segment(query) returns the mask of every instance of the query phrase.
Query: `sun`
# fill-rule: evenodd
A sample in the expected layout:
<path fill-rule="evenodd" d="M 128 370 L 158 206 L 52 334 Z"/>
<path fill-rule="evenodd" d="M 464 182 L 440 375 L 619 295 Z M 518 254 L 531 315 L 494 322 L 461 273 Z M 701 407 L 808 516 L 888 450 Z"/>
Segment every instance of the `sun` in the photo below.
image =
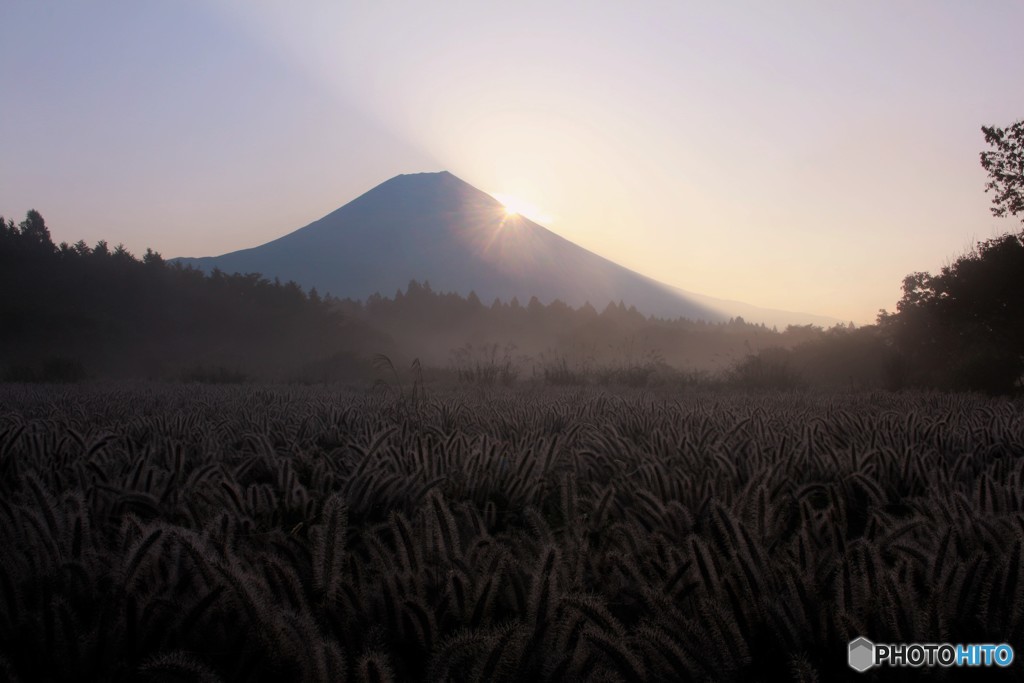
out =
<path fill-rule="evenodd" d="M 535 222 L 544 224 L 552 221 L 552 217 L 535 205 L 519 198 L 505 193 L 491 193 L 493 197 L 501 203 L 507 217 L 521 216 Z"/>

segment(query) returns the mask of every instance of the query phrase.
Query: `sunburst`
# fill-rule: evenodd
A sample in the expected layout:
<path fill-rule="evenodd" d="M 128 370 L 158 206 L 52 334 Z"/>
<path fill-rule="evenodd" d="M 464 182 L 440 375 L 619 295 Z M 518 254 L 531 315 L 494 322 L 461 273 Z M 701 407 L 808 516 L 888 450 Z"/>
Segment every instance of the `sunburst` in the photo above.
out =
<path fill-rule="evenodd" d="M 546 224 L 552 222 L 552 217 L 536 205 L 509 194 L 503 193 L 492 193 L 492 196 L 500 202 L 504 208 L 507 217 L 517 216 L 521 216 L 537 223 Z"/>

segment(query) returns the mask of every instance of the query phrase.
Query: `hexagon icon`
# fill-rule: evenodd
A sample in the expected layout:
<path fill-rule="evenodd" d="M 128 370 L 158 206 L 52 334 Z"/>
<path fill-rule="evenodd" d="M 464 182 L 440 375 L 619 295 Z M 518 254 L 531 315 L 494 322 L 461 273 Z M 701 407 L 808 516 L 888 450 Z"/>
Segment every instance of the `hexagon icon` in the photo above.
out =
<path fill-rule="evenodd" d="M 863 672 L 874 666 L 874 643 L 863 637 L 859 637 L 849 643 L 849 657 L 848 662 L 850 667 L 859 672 Z"/>

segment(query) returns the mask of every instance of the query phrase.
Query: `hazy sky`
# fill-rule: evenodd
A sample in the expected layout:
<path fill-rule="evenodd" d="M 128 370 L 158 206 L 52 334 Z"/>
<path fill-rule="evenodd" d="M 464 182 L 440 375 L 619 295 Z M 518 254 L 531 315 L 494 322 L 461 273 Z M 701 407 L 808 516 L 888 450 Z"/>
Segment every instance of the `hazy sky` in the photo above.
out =
<path fill-rule="evenodd" d="M 43 213 L 55 240 L 124 242 L 136 254 L 151 246 L 168 257 L 214 255 L 265 242 L 309 223 L 398 173 L 447 170 L 483 190 L 514 197 L 536 207 L 553 231 L 622 264 L 683 289 L 768 307 L 827 314 L 867 324 L 881 307 L 893 309 L 906 273 L 937 269 L 972 243 L 1020 225 L 990 217 L 978 155 L 984 147 L 982 124 L 1006 125 L 1023 118 L 1024 1 L 746 2 L 285 2 L 161 0 L 142 2 L 41 2 L 6 0 L 0 6 L 0 214 L 20 220 L 30 207 Z"/>

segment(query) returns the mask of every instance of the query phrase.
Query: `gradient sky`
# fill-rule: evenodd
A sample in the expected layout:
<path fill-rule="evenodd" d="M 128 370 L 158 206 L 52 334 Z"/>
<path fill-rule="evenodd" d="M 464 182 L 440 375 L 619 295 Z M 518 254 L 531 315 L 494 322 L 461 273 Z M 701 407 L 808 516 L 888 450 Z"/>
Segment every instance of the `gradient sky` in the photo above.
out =
<path fill-rule="evenodd" d="M 547 227 L 591 250 L 664 282 L 706 295 L 871 323 L 880 308 L 894 309 L 906 273 L 937 269 L 978 240 L 1019 227 L 1019 221 L 992 218 L 977 154 L 985 147 L 980 125 L 1006 125 L 1023 118 L 1024 5 L 1021 1 L 769 2 L 280 2 L 175 0 L 70 2 L 4 1 L 0 7 L 0 214 L 20 220 L 31 207 L 43 213 L 55 240 L 122 243 L 137 254 L 151 246 L 168 257 L 213 255 L 260 244 L 309 223 L 398 173 L 447 170 L 485 191 L 517 197 L 544 215 Z"/>

